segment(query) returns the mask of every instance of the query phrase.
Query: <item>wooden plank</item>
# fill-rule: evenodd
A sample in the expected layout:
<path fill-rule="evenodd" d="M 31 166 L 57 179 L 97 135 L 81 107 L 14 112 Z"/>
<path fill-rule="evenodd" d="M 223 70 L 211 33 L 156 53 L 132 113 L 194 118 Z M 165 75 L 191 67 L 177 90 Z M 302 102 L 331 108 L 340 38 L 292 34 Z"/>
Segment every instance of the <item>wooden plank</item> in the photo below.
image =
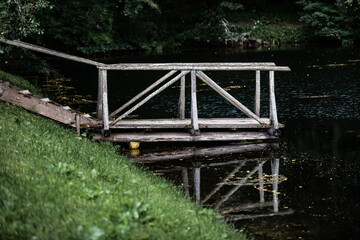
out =
<path fill-rule="evenodd" d="M 260 116 L 260 95 L 261 91 L 260 86 L 261 86 L 260 79 L 260 71 L 256 71 L 256 78 L 255 95 L 255 102 L 254 110 L 255 116 L 256 114 L 259 118 Z"/>
<path fill-rule="evenodd" d="M 277 139 L 276 137 L 268 135 L 267 133 L 261 132 L 204 132 L 198 136 L 194 136 L 190 133 L 174 132 L 161 132 L 157 133 L 112 133 L 111 136 L 105 139 L 101 134 L 95 134 L 94 137 L 95 140 L 105 140 L 113 142 L 129 142 L 133 141 L 144 142 L 189 142 L 212 141 L 235 141 L 254 140 L 258 140 Z"/>
<path fill-rule="evenodd" d="M 195 71 L 191 71 L 191 118 L 192 134 L 195 135 L 200 135 L 200 133 L 198 121 L 198 112 L 197 105 L 196 86 L 196 73 Z"/>
<path fill-rule="evenodd" d="M 181 119 L 185 119 L 185 86 L 186 80 L 184 75 L 181 79 L 180 85 L 180 89 L 179 106 L 179 118 Z"/>
<path fill-rule="evenodd" d="M 113 125 L 130 114 L 134 111 L 140 107 L 152 98 L 157 95 L 168 87 L 170 86 L 183 76 L 190 72 L 188 71 L 182 71 L 180 74 L 173 78 L 161 87 L 149 95 L 133 107 L 119 117 L 110 124 Z"/>
<path fill-rule="evenodd" d="M 171 71 L 165 75 L 152 84 L 148 87 L 133 98 L 127 102 L 122 106 L 109 115 L 110 118 L 114 116 L 139 99 L 154 88 L 159 85 L 164 81 L 170 77 L 178 71 Z"/>
<path fill-rule="evenodd" d="M 220 146 L 204 148 L 196 148 L 194 147 L 189 149 L 174 151 L 167 151 L 159 152 L 144 154 L 132 158 L 132 161 L 136 162 L 147 163 L 151 163 L 159 161 L 163 161 L 183 159 L 189 159 L 194 157 L 209 156 L 215 156 L 229 154 L 235 154 L 248 152 L 255 151 L 263 151 L 271 147 L 279 147 L 279 143 L 262 143 L 260 144 L 241 144 Z M 248 159 L 244 160 L 236 160 L 223 162 L 217 163 L 219 162 L 205 163 L 201 167 L 212 167 L 228 165 L 234 164 L 238 164 L 242 162 L 254 161 L 258 161 L 258 159 Z"/>
<path fill-rule="evenodd" d="M 236 99 L 222 88 L 211 79 L 205 74 L 203 72 L 199 71 L 197 71 L 197 76 L 203 81 L 207 84 L 217 92 L 229 102 L 234 106 L 244 113 L 247 116 L 254 119 L 260 123 L 266 125 L 266 123 L 264 122 L 257 116 L 246 107 L 242 104 Z"/>
<path fill-rule="evenodd" d="M 0 100 L 2 100 L 13 104 L 18 105 L 28 110 L 34 111 L 39 114 L 57 121 L 71 126 L 76 128 L 75 117 L 78 113 L 72 110 L 68 110 L 63 108 L 64 106 L 55 103 L 50 101 L 44 101 L 44 99 L 39 96 L 32 94 L 33 93 L 25 94 L 19 93 L 20 89 L 13 86 L 8 83 L 0 81 L 0 89 L 2 89 L 2 95 L 0 96 Z M 96 119 L 82 115 L 80 117 L 81 124 L 80 127 L 83 128 L 97 126 L 100 124 Z"/>
<path fill-rule="evenodd" d="M 291 71 L 289 67 L 283 66 L 275 66 L 271 63 L 272 64 L 256 63 L 124 63 L 120 64 L 109 64 L 105 66 L 100 66 L 99 69 L 116 70 L 188 70 L 186 71 L 196 70 L 207 71 L 205 70 L 214 71 L 254 71 L 258 70 L 265 71 Z"/>
<path fill-rule="evenodd" d="M 110 128 L 117 129 L 136 129 L 159 128 L 171 128 L 186 129 L 191 128 L 191 119 L 187 118 L 188 119 L 123 119 L 119 121 L 114 125 Z M 237 129 L 248 128 L 268 128 L 270 125 L 259 124 L 256 120 L 248 118 L 198 118 L 198 122 L 199 128 L 205 128 L 203 129 L 211 128 L 233 128 Z M 261 118 L 261 120 L 267 124 L 271 121 L 267 118 Z M 279 127 L 284 127 L 284 124 L 279 124 Z"/>
<path fill-rule="evenodd" d="M 57 51 L 49 49 L 32 44 L 23 42 L 16 40 L 8 40 L 2 37 L 0 37 L 0 42 L 18 47 L 20 47 L 34 51 L 54 56 L 74 61 L 91 65 L 98 66 L 104 66 L 105 64 L 91 60 L 75 56 Z"/>

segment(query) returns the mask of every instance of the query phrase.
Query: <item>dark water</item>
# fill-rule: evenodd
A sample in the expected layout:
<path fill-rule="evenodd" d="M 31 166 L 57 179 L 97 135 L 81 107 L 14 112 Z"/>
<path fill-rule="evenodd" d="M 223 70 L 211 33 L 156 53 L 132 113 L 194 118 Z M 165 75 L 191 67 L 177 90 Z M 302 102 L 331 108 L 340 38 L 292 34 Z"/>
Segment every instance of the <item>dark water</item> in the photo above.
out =
<path fill-rule="evenodd" d="M 250 145 L 245 149 L 240 145 L 233 144 L 222 146 L 214 144 L 186 145 L 142 145 L 138 159 L 152 158 L 158 161 L 143 164 L 182 187 L 194 201 L 203 202 L 204 206 L 216 209 L 238 227 L 257 239 L 360 239 L 360 65 L 360 49 L 296 49 L 292 48 L 244 52 L 229 52 L 213 50 L 176 53 L 167 53 L 159 55 L 129 55 L 105 60 L 109 62 L 257 62 L 269 61 L 290 67 L 293 71 L 275 73 L 276 93 L 279 121 L 286 124 L 280 143 L 276 146 Z M 60 61 L 53 61 L 54 66 L 70 80 L 56 84 L 64 86 L 62 95 L 57 90 L 58 97 L 75 108 L 88 112 L 94 112 L 97 87 L 97 69 L 79 64 L 65 64 Z M 109 72 L 109 93 L 110 111 L 115 109 L 164 74 L 163 72 Z M 253 104 L 254 82 L 255 72 L 207 72 L 211 77 L 252 110 Z M 179 89 L 177 84 L 152 100 L 134 113 L 140 118 L 175 117 L 177 112 L 177 101 Z M 239 112 L 206 86 L 200 85 L 198 95 L 199 117 L 226 117 L 243 116 Z M 268 107 L 267 82 L 268 74 L 262 72 L 262 115 L 267 117 Z M 71 102 L 72 98 L 80 100 Z"/>

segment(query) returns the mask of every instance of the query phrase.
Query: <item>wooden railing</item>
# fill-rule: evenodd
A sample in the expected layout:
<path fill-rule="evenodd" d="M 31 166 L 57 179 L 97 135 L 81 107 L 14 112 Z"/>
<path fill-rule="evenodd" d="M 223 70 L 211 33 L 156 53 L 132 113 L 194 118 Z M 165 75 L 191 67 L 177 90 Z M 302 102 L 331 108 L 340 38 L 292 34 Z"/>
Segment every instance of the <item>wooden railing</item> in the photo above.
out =
<path fill-rule="evenodd" d="M 179 127 L 189 124 L 185 117 L 185 87 L 186 75 L 190 74 L 191 90 L 191 133 L 195 136 L 200 135 L 200 125 L 198 116 L 196 82 L 198 78 L 218 93 L 230 103 L 245 114 L 250 120 L 254 121 L 259 125 L 254 125 L 253 122 L 243 122 L 223 120 L 224 122 L 211 120 L 207 121 L 208 124 L 217 128 L 230 128 L 241 125 L 245 126 L 270 128 L 270 134 L 276 137 L 279 133 L 279 125 L 276 106 L 274 72 L 279 71 L 290 71 L 290 67 L 277 66 L 273 63 L 258 63 L 254 62 L 244 63 L 149 63 L 135 64 L 137 63 L 126 64 L 106 64 L 83 58 L 67 54 L 20 41 L 13 41 L 0 37 L 0 42 L 19 47 L 70 60 L 96 66 L 98 69 L 98 87 L 97 110 L 97 117 L 103 122 L 103 135 L 108 138 L 111 134 L 110 129 L 119 127 L 119 123 L 130 114 L 180 79 L 179 116 L 179 121 L 173 120 L 159 124 L 149 124 L 149 122 L 127 122 L 129 128 L 136 128 L 140 126 L 149 125 L 155 128 L 170 128 Z M 107 72 L 111 70 L 158 71 L 170 71 L 123 105 L 118 108 L 113 112 L 109 114 L 108 99 L 108 81 Z M 204 73 L 204 71 L 255 71 L 255 90 L 254 111 L 250 110 L 221 87 L 217 83 Z M 260 117 L 260 71 L 269 71 L 269 119 Z M 143 97 L 145 98 L 139 102 L 125 112 L 122 112 Z M 151 91 L 162 84 L 164 84 L 156 90 L 152 92 Z M 114 121 L 110 119 L 120 114 Z"/>
<path fill-rule="evenodd" d="M 147 64 L 113 64 L 98 66 L 99 71 L 98 106 L 98 118 L 102 118 L 104 125 L 104 136 L 110 136 L 110 128 L 164 90 L 179 80 L 181 81 L 180 87 L 179 108 L 179 119 L 185 119 L 185 79 L 186 75 L 190 74 L 191 88 L 191 130 L 194 135 L 200 135 L 197 103 L 196 80 L 199 79 L 209 86 L 235 107 L 241 111 L 248 117 L 255 120 L 262 125 L 267 125 L 269 124 L 260 118 L 260 71 L 269 71 L 270 120 L 270 124 L 274 130 L 279 130 L 279 124 L 277 114 L 275 95 L 274 74 L 275 71 L 291 71 L 288 67 L 277 66 L 273 63 L 151 63 Z M 160 71 L 171 70 L 168 73 L 156 81 L 147 88 L 110 114 L 108 108 L 107 70 L 148 70 Z M 207 75 L 202 71 L 255 71 L 256 84 L 255 97 L 254 112 L 251 111 L 221 87 Z M 110 119 L 121 112 L 142 97 L 146 97 L 114 120 L 110 121 Z M 148 93 L 159 85 L 164 84 L 156 90 L 149 94 Z M 178 74 L 174 77 L 171 77 L 176 73 Z"/>

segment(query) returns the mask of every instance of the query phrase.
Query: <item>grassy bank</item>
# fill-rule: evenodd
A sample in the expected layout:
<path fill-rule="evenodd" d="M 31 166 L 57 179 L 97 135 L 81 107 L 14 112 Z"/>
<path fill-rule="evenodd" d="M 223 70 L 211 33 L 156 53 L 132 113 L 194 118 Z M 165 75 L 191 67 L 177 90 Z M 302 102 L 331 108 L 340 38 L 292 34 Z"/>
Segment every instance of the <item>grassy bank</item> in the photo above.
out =
<path fill-rule="evenodd" d="M 74 130 L 65 128 L 54 122 L 12 105 L 0 101 L 0 239 L 131 239 L 245 239 L 245 237 L 226 224 L 212 211 L 204 209 L 188 200 L 181 190 L 164 180 L 135 166 L 116 153 L 116 148 L 108 143 L 98 143 L 77 136 Z M 18 87 L 23 87 L 27 83 L 18 78 Z M 7 75 L 9 80 L 13 76 Z"/>

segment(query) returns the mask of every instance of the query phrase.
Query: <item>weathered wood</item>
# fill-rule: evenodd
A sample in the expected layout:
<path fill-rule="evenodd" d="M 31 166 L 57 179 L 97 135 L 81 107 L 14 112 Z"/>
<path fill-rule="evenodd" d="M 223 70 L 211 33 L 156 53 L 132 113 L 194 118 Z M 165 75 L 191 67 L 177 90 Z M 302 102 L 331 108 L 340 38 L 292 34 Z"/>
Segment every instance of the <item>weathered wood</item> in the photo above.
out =
<path fill-rule="evenodd" d="M 268 148 L 275 148 L 279 147 L 279 143 L 262 143 L 258 144 L 249 144 L 243 145 L 239 144 L 204 148 L 194 148 L 189 149 L 174 151 L 168 151 L 151 153 L 138 156 L 132 158 L 133 162 L 150 163 L 160 161 L 164 161 L 178 159 L 189 159 L 194 157 L 209 156 L 240 153 L 248 152 L 253 151 L 262 151 Z M 207 167 L 220 166 L 232 164 L 238 164 L 245 161 L 258 161 L 258 159 L 237 160 L 217 163 L 202 164 L 203 167 Z"/>
<path fill-rule="evenodd" d="M 107 135 L 109 134 L 109 121 L 108 102 L 108 97 L 107 78 L 107 70 L 100 70 L 101 72 L 101 78 L 103 94 L 103 115 L 103 126 L 104 134 Z"/>
<path fill-rule="evenodd" d="M 162 128 L 164 129 L 169 128 L 186 129 L 191 128 L 191 119 L 187 118 L 188 119 L 123 119 L 119 121 L 114 125 L 109 128 L 118 129 L 137 129 L 158 128 Z M 215 128 L 243 129 L 250 128 L 268 128 L 271 121 L 267 118 L 261 118 L 261 121 L 265 122 L 268 125 L 259 124 L 256 120 L 248 118 L 198 118 L 198 122 L 199 128 L 204 128 L 208 129 Z M 282 124 L 278 124 L 280 128 L 285 126 Z"/>
<path fill-rule="evenodd" d="M 197 99 L 196 92 L 196 75 L 195 71 L 191 71 L 191 116 L 192 134 L 195 135 L 200 135 L 200 133 L 198 121 Z"/>
<path fill-rule="evenodd" d="M 199 63 L 161 63 L 163 64 L 155 63 L 125 63 L 121 64 L 111 64 L 99 67 L 100 69 L 115 70 L 185 70 L 189 71 L 193 70 L 200 71 L 245 71 L 254 71 L 258 70 L 263 71 L 290 71 L 290 67 L 280 66 L 266 65 L 262 64 L 260 65 L 249 63 L 219 63 L 215 64 Z"/>
<path fill-rule="evenodd" d="M 76 128 L 78 136 L 82 135 L 81 134 L 80 125 L 81 127 L 81 122 L 80 115 L 78 114 L 76 114 L 75 119 L 76 124 Z"/>
<path fill-rule="evenodd" d="M 183 168 L 182 171 L 183 184 L 185 185 L 183 185 L 185 192 L 185 193 L 188 197 L 190 196 L 189 189 L 190 185 L 189 187 L 189 181 L 188 172 L 186 168 Z"/>
<path fill-rule="evenodd" d="M 104 66 L 105 64 L 91 60 L 79 57 L 64 53 L 49 49 L 32 44 L 27 43 L 16 40 L 8 40 L 2 37 L 0 37 L 0 42 L 18 47 L 20 47 L 34 51 L 39 52 L 50 55 L 66 59 L 78 62 L 96 66 Z"/>
<path fill-rule="evenodd" d="M 197 76 L 203 81 L 207 84 L 222 96 L 234 106 L 244 113 L 247 116 L 254 119 L 260 123 L 266 125 L 266 123 L 264 122 L 257 116 L 242 104 L 231 95 L 218 85 L 211 79 L 205 74 L 201 71 L 197 71 Z"/>
<path fill-rule="evenodd" d="M 238 206 L 229 207 L 225 208 L 222 208 L 220 212 L 218 213 L 221 215 L 229 214 L 241 211 L 253 209 L 260 208 L 269 207 L 273 205 L 273 202 L 271 201 L 267 201 L 269 202 L 250 203 L 248 203 Z"/>
<path fill-rule="evenodd" d="M 265 201 L 264 190 L 264 183 L 263 168 L 263 164 L 261 163 L 260 162 L 258 171 L 259 185 L 259 189 L 260 199 L 260 203 L 263 203 Z"/>
<path fill-rule="evenodd" d="M 179 106 L 179 118 L 181 119 L 185 119 L 185 86 L 186 80 L 184 75 L 181 79 L 180 85 L 180 89 Z"/>
<path fill-rule="evenodd" d="M 177 72 L 177 71 L 172 70 L 174 71 L 171 71 L 159 79 L 148 87 L 133 98 L 127 102 L 119 108 L 109 115 L 110 118 L 114 116 L 123 110 L 130 105 L 135 102 L 147 93 L 153 89 L 167 79 Z"/>
<path fill-rule="evenodd" d="M 124 118 L 130 114 L 148 101 L 155 96 L 170 86 L 183 76 L 185 76 L 190 71 L 182 71 L 180 74 L 173 78 L 161 87 L 149 95 L 148 96 L 133 107 L 119 117 L 110 124 L 114 125 L 117 122 Z"/>
<path fill-rule="evenodd" d="M 193 170 L 194 189 L 195 193 L 195 201 L 198 205 L 200 202 L 200 167 L 195 167 Z"/>
<path fill-rule="evenodd" d="M 22 89 L 20 89 L 9 84 L 10 83 L 0 81 L 0 87 L 3 91 L 0 97 L 0 101 L 1 100 L 17 105 L 29 110 L 33 111 L 39 114 L 57 121 L 71 126 L 76 128 L 75 117 L 78 113 L 72 110 L 68 110 L 63 108 L 64 106 L 55 103 L 50 101 L 44 101 L 44 99 L 39 96 L 35 95 L 31 93 L 26 94 L 20 93 Z M 99 123 L 96 119 L 82 115 L 80 117 L 81 124 L 80 128 L 90 127 L 99 125 Z"/>
<path fill-rule="evenodd" d="M 97 103 L 97 117 L 98 119 L 102 119 L 103 115 L 103 91 L 104 93 L 103 86 L 103 81 L 102 70 L 99 69 L 98 72 L 98 86 Z"/>
<path fill-rule="evenodd" d="M 186 142 L 209 141 L 236 141 L 251 140 L 255 140 L 278 139 L 263 132 L 204 132 L 199 136 L 193 136 L 192 134 L 179 132 L 160 132 L 158 133 L 112 133 L 110 137 L 106 138 L 107 141 L 116 142 L 129 142 L 133 141 L 146 142 L 159 142 L 163 141 L 168 142 Z M 95 140 L 105 140 L 101 134 L 95 134 L 94 137 Z"/>
<path fill-rule="evenodd" d="M 271 166 L 273 182 L 272 184 L 273 188 L 273 208 L 275 213 L 279 211 L 278 204 L 279 206 L 278 193 L 279 173 L 279 159 L 273 159 L 271 162 Z"/>
<path fill-rule="evenodd" d="M 274 71 L 270 71 L 269 74 L 269 81 L 270 101 L 271 117 L 270 119 L 272 122 L 273 127 L 274 125 L 274 129 L 279 129 L 279 125 L 278 121 L 276 105 L 275 94 L 274 74 Z"/>
<path fill-rule="evenodd" d="M 274 213 L 257 214 L 253 215 L 239 215 L 233 216 L 226 218 L 229 221 L 237 221 L 241 220 L 254 219 L 264 217 L 282 216 L 286 215 L 290 215 L 294 213 L 294 210 L 289 210 L 285 211 Z"/>
<path fill-rule="evenodd" d="M 260 92 L 261 90 L 260 85 L 261 87 L 260 78 L 260 71 L 256 71 L 256 78 L 255 95 L 255 102 L 254 110 L 255 116 L 256 114 L 259 118 L 260 116 Z"/>
<path fill-rule="evenodd" d="M 205 196 L 205 197 L 202 201 L 202 203 L 204 203 L 208 201 L 211 197 L 223 187 L 226 182 L 230 179 L 244 166 L 246 162 L 242 162 L 231 172 L 218 184 L 217 185 L 209 194 Z"/>
<path fill-rule="evenodd" d="M 233 188 L 219 200 L 213 208 L 215 210 L 219 209 L 220 206 L 226 201 L 244 184 L 245 184 L 248 179 L 259 169 L 259 165 L 253 169 L 250 173 L 248 173 L 244 179 L 240 181 L 238 185 Z M 263 164 L 266 162 L 264 161 L 263 161 L 259 164 Z"/>

